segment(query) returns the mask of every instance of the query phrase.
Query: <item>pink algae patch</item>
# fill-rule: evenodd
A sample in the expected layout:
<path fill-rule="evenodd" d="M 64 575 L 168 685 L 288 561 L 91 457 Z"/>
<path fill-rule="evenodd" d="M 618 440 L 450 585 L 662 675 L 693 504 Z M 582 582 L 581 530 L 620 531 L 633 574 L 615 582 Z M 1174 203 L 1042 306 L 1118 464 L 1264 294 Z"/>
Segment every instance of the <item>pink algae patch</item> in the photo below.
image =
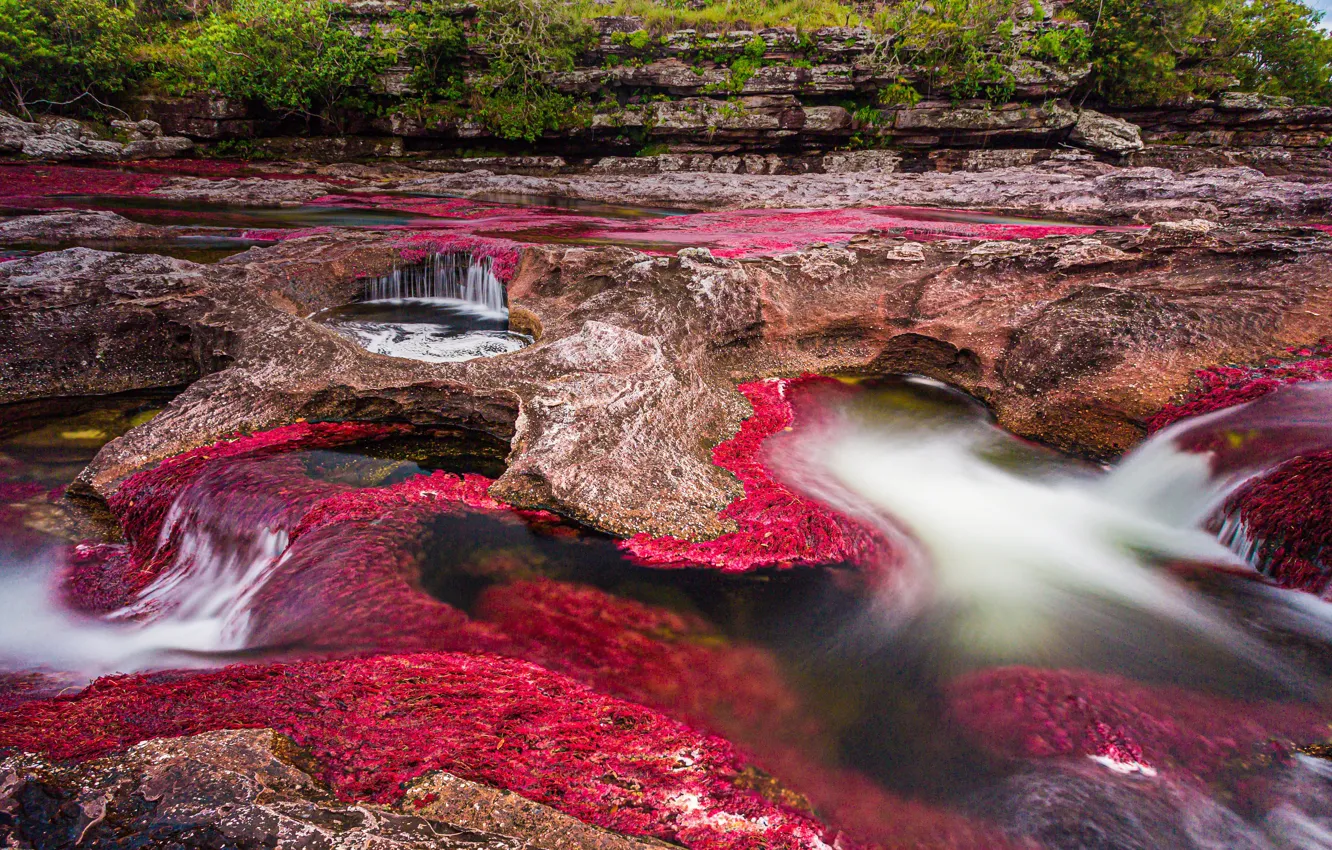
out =
<path fill-rule="evenodd" d="M 1121 768 L 1147 767 L 1207 780 L 1255 756 L 1290 752 L 1292 747 L 1327 740 L 1330 726 L 1323 708 L 1314 705 L 1232 700 L 1173 687 L 1142 685 L 1115 675 L 1066 670 L 1054 671 L 1013 666 L 971 674 L 954 681 L 949 688 L 949 705 L 952 716 L 978 744 L 999 756 L 1011 758 L 1074 756 L 1096 757 Z"/>
<path fill-rule="evenodd" d="M 702 734 L 649 709 L 596 693 L 569 679 L 526 662 L 485 655 L 431 653 L 255 666 L 241 665 L 201 674 L 101 678 L 77 696 L 29 703 L 0 716 L 0 743 L 60 759 L 95 757 L 153 737 L 188 735 L 223 728 L 275 728 L 313 751 L 324 779 L 342 799 L 388 802 L 401 796 L 401 784 L 430 770 L 442 770 L 513 791 L 596 824 L 622 832 L 679 841 L 691 847 L 725 849 L 818 847 L 824 829 L 810 818 L 735 787 L 731 781 L 741 768 L 738 756 L 725 740 Z"/>
<path fill-rule="evenodd" d="M 1252 560 L 1261 571 L 1282 585 L 1322 595 L 1332 580 L 1332 564 L 1324 554 L 1332 544 L 1332 452 L 1319 452 L 1290 461 L 1273 472 L 1245 484 L 1228 499 L 1221 513 L 1241 517 L 1248 540 L 1253 544 Z M 1220 366 L 1197 372 L 1198 386 L 1181 401 L 1167 407 L 1148 422 L 1152 432 L 1181 419 L 1210 412 L 1257 399 L 1281 387 L 1295 383 L 1332 379 L 1332 344 L 1322 341 L 1311 346 L 1289 348 L 1284 357 L 1272 357 L 1261 366 Z"/>
<path fill-rule="evenodd" d="M 714 213 L 701 213 L 604 226 L 586 234 L 609 243 L 647 241 L 657 245 L 674 244 L 681 248 L 690 245 L 710 246 L 717 256 L 740 257 L 795 251 L 818 243 L 840 243 L 869 232 L 921 241 L 948 239 L 1028 239 L 1054 235 L 1085 235 L 1104 229 L 1097 226 L 1011 221 L 981 214 L 889 207 L 837 209 L 749 210 Z"/>
<path fill-rule="evenodd" d="M 40 202 L 39 206 L 59 206 L 59 195 L 146 195 L 166 182 L 165 176 L 105 168 L 68 166 L 44 166 L 28 164 L 0 164 L 0 203 L 32 207 L 34 201 Z"/>
<path fill-rule="evenodd" d="M 734 436 L 713 450 L 713 463 L 735 474 L 744 487 L 744 495 L 722 511 L 720 517 L 735 522 L 737 530 L 703 542 L 638 534 L 621 545 L 640 564 L 658 566 L 702 565 L 728 571 L 744 571 L 767 567 L 780 567 L 868 561 L 882 543 L 863 526 L 780 483 L 764 464 L 762 452 L 766 440 L 795 427 L 801 387 L 837 385 L 829 379 L 809 377 L 798 379 L 775 379 L 748 383 L 738 386 L 755 410 Z M 813 405 L 804 404 L 798 410 L 813 415 Z"/>

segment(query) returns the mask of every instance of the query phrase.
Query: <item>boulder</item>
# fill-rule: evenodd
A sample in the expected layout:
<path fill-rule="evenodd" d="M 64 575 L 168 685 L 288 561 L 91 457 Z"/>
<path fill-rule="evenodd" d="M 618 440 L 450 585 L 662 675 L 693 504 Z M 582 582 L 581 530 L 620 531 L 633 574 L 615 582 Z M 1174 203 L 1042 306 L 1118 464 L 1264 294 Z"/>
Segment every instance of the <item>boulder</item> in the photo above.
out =
<path fill-rule="evenodd" d="M 121 158 L 126 160 L 169 158 L 191 151 L 194 147 L 194 142 L 186 137 L 178 136 L 160 136 L 130 142 L 121 153 Z"/>
<path fill-rule="evenodd" d="M 1090 109 L 1083 109 L 1078 112 L 1076 122 L 1069 137 L 1072 143 L 1092 151 L 1122 156 L 1144 148 L 1139 127 L 1125 120 L 1111 117 Z"/>

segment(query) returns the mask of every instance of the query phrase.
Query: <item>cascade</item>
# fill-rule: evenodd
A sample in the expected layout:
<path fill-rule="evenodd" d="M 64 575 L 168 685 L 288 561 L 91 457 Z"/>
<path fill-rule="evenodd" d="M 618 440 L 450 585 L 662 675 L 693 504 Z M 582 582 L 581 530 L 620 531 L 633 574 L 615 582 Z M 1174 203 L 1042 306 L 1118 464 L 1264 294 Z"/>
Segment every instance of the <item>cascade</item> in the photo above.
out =
<path fill-rule="evenodd" d="M 390 273 L 368 281 L 365 290 L 364 301 L 415 299 L 452 299 L 485 306 L 489 310 L 498 312 L 508 310 L 504 284 L 493 272 L 491 259 L 464 252 L 440 252 L 432 254 L 426 262 L 397 268 Z"/>

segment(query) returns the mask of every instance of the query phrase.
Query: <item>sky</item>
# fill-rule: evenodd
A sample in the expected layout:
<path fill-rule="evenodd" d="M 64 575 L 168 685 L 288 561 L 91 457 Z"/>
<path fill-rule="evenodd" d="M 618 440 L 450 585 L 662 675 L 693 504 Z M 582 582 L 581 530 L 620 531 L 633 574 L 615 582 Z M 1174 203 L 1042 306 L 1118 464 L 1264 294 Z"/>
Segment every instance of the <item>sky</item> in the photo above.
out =
<path fill-rule="evenodd" d="M 1322 24 L 1324 30 L 1332 26 L 1332 0 L 1305 0 L 1305 4 L 1324 13 L 1324 18 Z"/>

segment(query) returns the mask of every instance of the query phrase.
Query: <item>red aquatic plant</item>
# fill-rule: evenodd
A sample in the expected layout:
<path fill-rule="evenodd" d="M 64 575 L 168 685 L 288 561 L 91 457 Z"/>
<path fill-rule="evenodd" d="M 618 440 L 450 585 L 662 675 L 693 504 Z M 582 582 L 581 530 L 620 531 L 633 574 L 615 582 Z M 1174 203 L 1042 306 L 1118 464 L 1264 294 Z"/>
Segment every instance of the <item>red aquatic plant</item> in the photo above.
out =
<path fill-rule="evenodd" d="M 390 802 L 400 797 L 402 784 L 430 770 L 443 770 L 518 793 L 604 827 L 631 834 L 652 836 L 710 850 L 819 847 L 834 840 L 816 820 L 736 786 L 734 780 L 744 764 L 727 741 L 697 732 L 650 709 L 601 695 L 567 678 L 527 662 L 481 654 L 429 653 L 226 668 L 204 673 L 104 678 L 76 696 L 29 702 L 0 715 L 0 744 L 63 759 L 95 757 L 153 737 L 188 735 L 223 728 L 276 728 L 310 749 L 320 765 L 320 775 L 342 799 Z"/>
<path fill-rule="evenodd" d="M 1330 729 L 1324 709 L 1316 705 L 1260 701 L 1239 701 L 1174 687 L 1140 684 L 1118 676 L 1080 671 L 1008 667 L 971 674 L 954 681 L 948 689 L 952 718 L 982 747 L 999 756 L 1014 758 L 1093 757 L 1118 770 L 1161 770 L 1180 777 L 1212 778 L 1238 763 L 1279 750 L 1289 753 L 1295 746 L 1326 741 Z"/>
<path fill-rule="evenodd" d="M 733 437 L 714 448 L 713 462 L 736 475 L 744 487 L 744 496 L 730 504 L 719 516 L 736 524 L 737 530 L 708 541 L 698 542 L 639 534 L 622 544 L 637 562 L 648 565 L 702 565 L 729 571 L 745 571 L 763 567 L 824 564 L 848 562 L 864 563 L 879 549 L 881 543 L 868 529 L 818 502 L 797 493 L 779 481 L 763 462 L 764 443 L 775 435 L 795 428 L 802 387 L 834 384 L 828 379 L 808 377 L 799 379 L 777 379 L 745 383 L 738 388 L 750 402 L 754 411 Z M 813 415 L 814 405 L 806 403 L 800 410 Z"/>
<path fill-rule="evenodd" d="M 1282 585 L 1321 594 L 1327 590 L 1332 566 L 1323 556 L 1332 541 L 1332 452 L 1319 452 L 1290 461 L 1274 471 L 1245 484 L 1228 499 L 1221 512 L 1239 524 L 1254 565 Z M 1260 366 L 1221 366 L 1196 372 L 1197 387 L 1181 400 L 1166 407 L 1148 423 L 1152 432 L 1185 418 L 1252 401 L 1289 384 L 1332 379 L 1332 344 L 1325 340 L 1306 347 L 1291 347 L 1283 357 L 1272 357 Z"/>

